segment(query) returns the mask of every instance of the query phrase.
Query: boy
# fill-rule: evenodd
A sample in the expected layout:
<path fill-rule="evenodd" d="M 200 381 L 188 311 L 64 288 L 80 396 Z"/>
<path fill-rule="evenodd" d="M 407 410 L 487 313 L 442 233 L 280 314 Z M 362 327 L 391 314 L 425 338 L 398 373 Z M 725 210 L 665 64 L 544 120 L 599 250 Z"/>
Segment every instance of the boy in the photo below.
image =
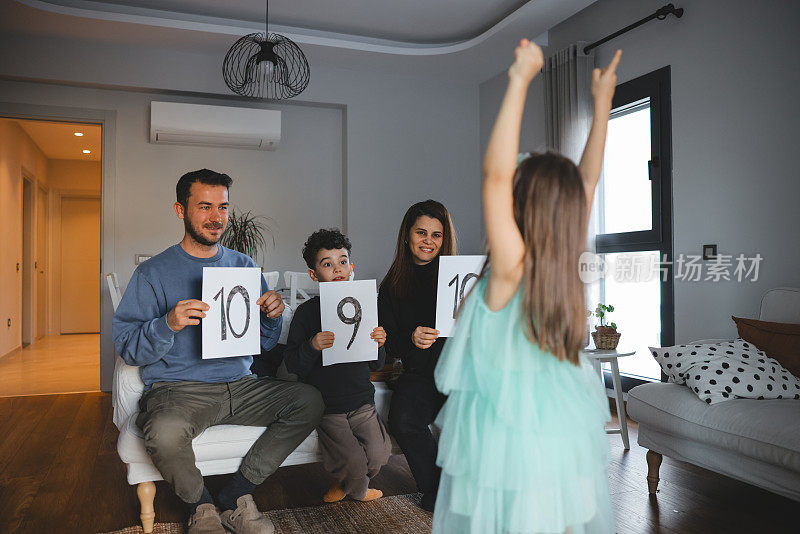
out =
<path fill-rule="evenodd" d="M 369 482 L 388 461 L 391 454 L 391 442 L 387 431 L 374 406 L 374 388 L 369 379 L 369 372 L 384 366 L 386 333 L 380 325 L 372 331 L 371 336 L 379 345 L 377 360 L 345 363 L 323 366 L 321 352 L 334 344 L 334 333 L 321 330 L 320 297 L 315 297 L 299 305 L 293 316 L 280 373 L 294 374 L 299 380 L 319 388 L 326 406 L 325 413 L 317 428 L 324 466 L 338 481 L 323 497 L 324 502 L 336 502 L 347 496 L 360 501 L 374 500 L 382 496 L 381 490 L 367 488 Z M 337 229 L 322 229 L 313 233 L 305 243 L 302 253 L 312 279 L 319 282 L 349 281 L 354 266 L 350 261 L 351 242 Z"/>

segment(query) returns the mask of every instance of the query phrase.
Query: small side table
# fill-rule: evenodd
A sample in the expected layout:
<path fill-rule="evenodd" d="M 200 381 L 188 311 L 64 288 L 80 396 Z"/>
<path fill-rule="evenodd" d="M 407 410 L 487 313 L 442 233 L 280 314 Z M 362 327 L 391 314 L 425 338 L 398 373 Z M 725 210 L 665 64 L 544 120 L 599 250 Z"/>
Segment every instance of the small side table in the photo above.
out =
<path fill-rule="evenodd" d="M 619 352 L 616 350 L 602 350 L 594 349 L 592 350 L 583 350 L 580 352 L 590 359 L 605 388 L 602 371 L 602 363 L 607 362 L 611 363 L 612 381 L 618 416 L 620 427 L 607 429 L 605 433 L 612 434 L 621 434 L 624 447 L 626 450 L 630 450 L 626 416 L 623 399 L 623 393 L 622 389 L 618 363 L 618 358 L 634 355 L 636 351 L 626 352 Z"/>

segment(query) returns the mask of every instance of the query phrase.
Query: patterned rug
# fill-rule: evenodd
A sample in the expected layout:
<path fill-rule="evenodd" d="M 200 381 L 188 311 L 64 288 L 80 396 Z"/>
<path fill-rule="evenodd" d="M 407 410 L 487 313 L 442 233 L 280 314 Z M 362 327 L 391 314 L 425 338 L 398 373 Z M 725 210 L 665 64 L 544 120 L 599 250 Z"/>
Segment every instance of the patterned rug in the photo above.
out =
<path fill-rule="evenodd" d="M 276 526 L 276 534 L 396 534 L 430 534 L 432 515 L 419 507 L 420 494 L 405 495 L 386 497 L 367 503 L 348 501 L 313 507 L 270 511 L 268 515 Z M 154 528 L 154 534 L 185 534 L 185 525 L 177 523 L 157 523 Z M 112 532 L 105 534 L 142 534 L 141 525 Z"/>

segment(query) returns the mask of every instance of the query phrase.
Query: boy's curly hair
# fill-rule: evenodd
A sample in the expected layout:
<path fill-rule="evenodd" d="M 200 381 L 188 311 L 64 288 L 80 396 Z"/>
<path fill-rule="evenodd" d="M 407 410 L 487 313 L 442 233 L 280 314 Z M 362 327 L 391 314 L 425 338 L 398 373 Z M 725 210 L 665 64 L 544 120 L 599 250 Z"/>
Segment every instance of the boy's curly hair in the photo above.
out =
<path fill-rule="evenodd" d="M 311 234 L 305 243 L 302 250 L 302 255 L 309 269 L 315 269 L 316 256 L 320 249 L 332 250 L 345 248 L 350 255 L 352 247 L 350 240 L 337 228 L 331 228 L 329 229 L 321 229 Z"/>

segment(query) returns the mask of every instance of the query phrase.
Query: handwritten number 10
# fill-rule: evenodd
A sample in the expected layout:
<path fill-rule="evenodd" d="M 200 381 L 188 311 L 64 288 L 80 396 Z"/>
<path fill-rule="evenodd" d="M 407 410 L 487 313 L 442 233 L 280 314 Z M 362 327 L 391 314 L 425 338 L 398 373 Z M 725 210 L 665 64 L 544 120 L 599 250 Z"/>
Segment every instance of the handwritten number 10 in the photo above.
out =
<path fill-rule="evenodd" d="M 467 282 L 473 278 L 478 278 L 477 273 L 469 273 L 464 276 L 459 289 L 459 282 L 460 274 L 457 274 L 448 284 L 449 287 L 455 284 L 454 293 L 454 302 L 452 315 L 455 320 L 460 301 L 464 299 L 464 294 Z"/>
<path fill-rule="evenodd" d="M 232 335 L 237 339 L 242 337 L 248 331 L 250 320 L 250 301 L 248 291 L 242 286 L 237 284 L 229 293 L 227 299 L 227 307 L 224 297 L 224 286 L 214 297 L 215 301 L 220 299 L 221 309 L 220 318 L 221 316 L 221 341 L 227 340 L 227 328 L 229 327 Z M 242 296 L 246 307 L 246 318 L 244 327 L 241 333 L 236 332 L 230 320 L 230 305 L 234 296 L 238 294 Z"/>
<path fill-rule="evenodd" d="M 357 334 L 362 318 L 362 308 L 358 300 L 352 297 L 344 297 L 339 303 L 337 307 L 337 314 L 342 323 L 350 325 L 354 325 L 353 333 L 346 349 L 349 350 L 353 343 Z M 353 305 L 354 309 L 354 312 L 352 317 L 345 316 L 344 311 L 344 305 L 349 303 Z"/>

